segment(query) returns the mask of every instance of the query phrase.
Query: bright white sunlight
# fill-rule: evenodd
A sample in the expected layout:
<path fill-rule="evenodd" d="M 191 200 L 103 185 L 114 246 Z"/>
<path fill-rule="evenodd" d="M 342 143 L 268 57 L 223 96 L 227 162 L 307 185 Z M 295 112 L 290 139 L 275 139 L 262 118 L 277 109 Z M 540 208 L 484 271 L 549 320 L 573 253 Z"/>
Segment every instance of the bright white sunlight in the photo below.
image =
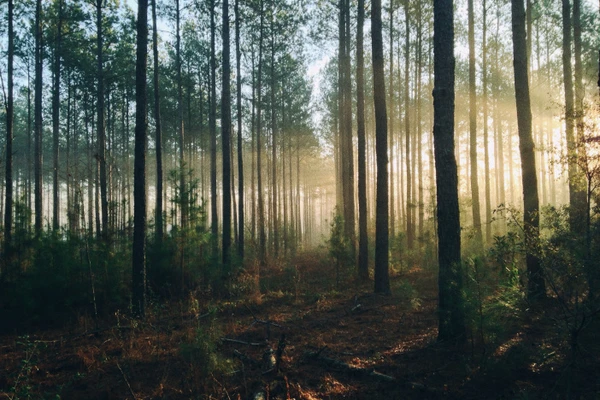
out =
<path fill-rule="evenodd" d="M 600 2 L 589 0 L 0 0 L 0 367 L 0 399 L 553 399 L 600 399 L 600 76 Z"/>

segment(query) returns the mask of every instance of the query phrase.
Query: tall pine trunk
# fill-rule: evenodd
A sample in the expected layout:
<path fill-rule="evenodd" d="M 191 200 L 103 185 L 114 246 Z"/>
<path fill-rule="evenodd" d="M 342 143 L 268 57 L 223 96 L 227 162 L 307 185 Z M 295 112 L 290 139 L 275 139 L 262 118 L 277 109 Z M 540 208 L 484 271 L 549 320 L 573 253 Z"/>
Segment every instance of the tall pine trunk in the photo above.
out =
<path fill-rule="evenodd" d="M 132 305 L 134 315 L 143 318 L 145 314 L 146 296 L 145 240 L 146 230 L 146 162 L 147 130 L 147 51 L 148 35 L 147 18 L 148 0 L 138 0 L 137 40 L 136 59 L 136 115 L 135 138 L 134 185 L 134 229 L 132 263 Z"/>
<path fill-rule="evenodd" d="M 387 126 L 386 95 L 384 76 L 384 65 L 381 12 L 381 0 L 373 0 L 371 16 L 372 38 L 372 54 L 376 135 L 377 178 L 376 211 L 376 237 L 375 260 L 374 291 L 378 293 L 390 293 L 389 270 L 389 249 L 388 180 Z"/>
<path fill-rule="evenodd" d="M 527 297 L 531 300 L 538 300 L 545 297 L 545 282 L 543 277 L 539 259 L 535 253 L 535 249 L 539 236 L 539 205 L 537 181 L 535 163 L 534 144 L 532 138 L 532 120 L 529 87 L 525 25 L 525 12 L 523 0 L 511 0 L 513 59 L 519 140 L 519 146 L 522 169 L 522 181 L 524 208 L 524 226 L 526 238 L 528 242 L 526 257 L 528 280 Z"/>
<path fill-rule="evenodd" d="M 454 42 L 453 2 L 445 0 L 434 0 L 434 145 L 437 191 L 438 243 L 439 281 L 438 309 L 439 318 L 438 341 L 452 341 L 460 343 L 466 341 L 465 328 L 465 320 L 462 297 L 461 249 L 457 167 L 454 150 L 455 71 Z"/>

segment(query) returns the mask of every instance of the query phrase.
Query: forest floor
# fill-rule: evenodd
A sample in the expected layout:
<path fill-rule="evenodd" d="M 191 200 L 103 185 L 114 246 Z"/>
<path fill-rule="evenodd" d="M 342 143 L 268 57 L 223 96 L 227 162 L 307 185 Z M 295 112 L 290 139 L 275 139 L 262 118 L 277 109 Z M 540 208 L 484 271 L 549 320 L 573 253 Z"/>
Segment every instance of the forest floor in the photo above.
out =
<path fill-rule="evenodd" d="M 242 296 L 239 300 L 213 301 L 207 293 L 198 293 L 188 301 L 152 308 L 145 322 L 130 320 L 123 311 L 103 321 L 99 330 L 86 317 L 67 329 L 0 337 L 0 398 L 123 399 L 395 399 L 458 398 L 462 399 L 597 398 L 600 394 L 600 374 L 597 345 L 584 349 L 572 364 L 559 324 L 542 317 L 501 321 L 502 331 L 483 340 L 470 338 L 468 346 L 459 350 L 437 342 L 437 281 L 435 272 L 415 266 L 392 275 L 392 296 L 373 295 L 371 284 L 358 284 L 346 279 L 337 286 L 334 273 L 322 253 L 298 256 L 292 269 L 274 269 L 265 285 L 285 279 L 294 286 L 285 291 L 278 289 Z M 588 343 L 595 343 L 593 328 Z"/>

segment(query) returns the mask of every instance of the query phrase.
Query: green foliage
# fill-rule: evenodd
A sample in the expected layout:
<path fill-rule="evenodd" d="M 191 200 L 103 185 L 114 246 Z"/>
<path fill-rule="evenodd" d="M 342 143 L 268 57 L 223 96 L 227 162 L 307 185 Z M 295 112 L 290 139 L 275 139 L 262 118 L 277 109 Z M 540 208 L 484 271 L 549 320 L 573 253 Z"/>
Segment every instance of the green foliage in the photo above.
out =
<path fill-rule="evenodd" d="M 182 344 L 179 351 L 180 356 L 189 364 L 193 374 L 200 379 L 204 379 L 213 374 L 225 374 L 233 371 L 233 362 L 219 354 L 218 347 L 220 333 L 213 325 L 206 327 L 198 327 L 191 341 Z"/>
<path fill-rule="evenodd" d="M 331 224 L 330 237 L 327 242 L 330 256 L 335 261 L 336 275 L 336 281 L 338 285 L 340 283 L 341 275 L 347 273 L 349 268 L 354 264 L 352 249 L 350 240 L 346 236 L 344 232 L 344 219 L 336 206 Z"/>

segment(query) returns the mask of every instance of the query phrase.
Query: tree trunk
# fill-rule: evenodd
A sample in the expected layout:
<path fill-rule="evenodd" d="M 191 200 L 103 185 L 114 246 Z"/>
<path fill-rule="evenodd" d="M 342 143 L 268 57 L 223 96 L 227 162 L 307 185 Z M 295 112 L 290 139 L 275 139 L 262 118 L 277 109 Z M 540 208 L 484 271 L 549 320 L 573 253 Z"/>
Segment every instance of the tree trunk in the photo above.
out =
<path fill-rule="evenodd" d="M 43 56 L 42 39 L 41 0 L 36 0 L 35 27 L 35 88 L 34 111 L 34 174 L 35 186 L 34 193 L 35 201 L 35 232 L 36 236 L 40 235 L 42 231 L 43 212 L 42 191 L 42 136 L 43 132 L 42 119 L 42 91 L 43 87 L 42 82 Z"/>
<path fill-rule="evenodd" d="M 536 255 L 534 250 L 539 237 L 539 205 L 534 148 L 531 129 L 532 121 L 529 88 L 527 58 L 527 53 L 525 29 L 525 12 L 523 0 L 511 0 L 512 20 L 513 60 L 515 83 L 515 91 L 517 110 L 517 118 L 519 137 L 519 145 L 522 169 L 522 181 L 524 208 L 524 226 L 526 238 L 528 242 L 526 258 L 528 278 L 528 284 L 527 295 L 530 300 L 538 300 L 545 297 L 545 284 L 539 260 Z"/>
<path fill-rule="evenodd" d="M 382 30 L 381 9 L 381 0 L 372 0 L 371 24 L 372 30 L 372 53 L 376 134 L 377 177 L 376 218 L 376 237 L 375 260 L 374 291 L 378 293 L 390 293 L 389 272 L 389 238 L 388 223 L 389 219 L 388 210 L 388 176 L 387 127 L 386 94 L 384 76 L 384 64 Z"/>
<path fill-rule="evenodd" d="M 14 7 L 13 0 L 8 0 L 8 65 L 7 88 L 8 90 L 6 108 L 6 156 L 5 179 L 4 229 L 4 247 L 5 261 L 9 261 L 11 252 L 12 240 L 13 212 L 13 151 L 12 147 L 13 143 L 13 139 L 14 95 L 14 35 Z"/>
<path fill-rule="evenodd" d="M 462 296 L 461 245 L 458 197 L 458 183 L 456 162 L 454 151 L 455 70 L 454 41 L 453 2 L 442 0 L 434 0 L 434 145 L 436 169 L 438 230 L 439 290 L 438 306 L 439 320 L 438 340 L 461 343 L 466 340 L 465 329 L 465 321 Z"/>
<path fill-rule="evenodd" d="M 262 181 L 262 146 L 261 142 L 262 130 L 262 68 L 263 60 L 262 55 L 263 51 L 264 15 L 264 7 L 263 0 L 260 0 L 260 18 L 259 41 L 257 96 L 257 123 L 256 136 L 257 158 L 257 171 L 258 213 L 259 244 L 259 261 L 261 266 L 265 266 L 266 262 L 266 238 L 265 231 L 264 208 L 263 190 Z"/>
<path fill-rule="evenodd" d="M 56 33 L 54 49 L 54 62 L 52 98 L 52 121 L 53 143 L 53 219 L 52 226 L 54 231 L 58 231 L 60 225 L 59 216 L 60 203 L 59 200 L 59 127 L 60 93 L 61 59 L 62 23 L 62 18 L 63 0 L 58 0 L 57 33 Z"/>
<path fill-rule="evenodd" d="M 474 11 L 473 0 L 468 0 L 468 31 L 469 53 L 469 119 L 470 141 L 470 169 L 472 204 L 473 227 L 475 232 L 474 240 L 477 249 L 481 251 L 483 242 L 482 238 L 481 219 L 479 193 L 478 177 L 477 146 L 477 111 L 475 65 L 475 44 L 474 21 Z"/>
<path fill-rule="evenodd" d="M 409 79 L 410 64 L 409 60 L 410 52 L 410 30 L 409 1 L 405 0 L 404 6 L 405 10 L 405 97 L 404 101 L 405 111 L 405 147 L 406 187 L 406 231 L 407 245 L 408 249 L 412 249 L 414 242 L 414 231 L 413 208 L 411 165 L 410 161 L 411 157 L 410 124 L 410 84 Z"/>
<path fill-rule="evenodd" d="M 489 143 L 488 112 L 488 100 L 487 96 L 488 92 L 487 48 L 487 0 L 483 0 L 482 9 L 482 77 L 483 129 L 484 151 L 484 164 L 485 198 L 486 217 L 485 221 L 486 227 L 485 243 L 489 245 L 492 240 L 492 236 L 491 225 L 492 221 L 491 202 L 490 176 Z"/>
<path fill-rule="evenodd" d="M 209 124 L 210 132 L 210 176 L 211 198 L 211 228 L 212 256 L 214 260 L 218 260 L 218 216 L 217 193 L 217 143 L 216 120 L 216 61 L 215 38 L 216 31 L 215 20 L 215 0 L 210 0 L 210 27 L 211 45 L 210 58 L 211 92 Z"/>
<path fill-rule="evenodd" d="M 229 41 L 230 37 L 229 20 L 229 0 L 223 0 L 222 31 L 223 48 L 222 61 L 223 74 L 222 79 L 221 122 L 222 146 L 223 195 L 222 216 L 223 220 L 222 235 L 222 260 L 225 270 L 222 272 L 227 273 L 230 261 L 231 231 L 231 123 L 231 103 L 230 80 L 230 45 Z"/>
<path fill-rule="evenodd" d="M 239 9 L 239 0 L 235 0 L 235 24 L 236 58 L 236 99 L 237 121 L 238 132 L 237 141 L 238 175 L 238 230 L 239 228 L 237 246 L 238 256 L 242 261 L 244 257 L 244 221 L 245 223 L 244 208 L 245 204 L 244 199 L 244 178 L 242 142 L 242 105 L 241 101 L 242 95 L 241 90 L 241 62 L 240 39 L 240 25 L 241 25 Z"/>
<path fill-rule="evenodd" d="M 158 244 L 162 243 L 164 233 L 163 210 L 163 168 L 162 145 L 162 123 L 160 107 L 159 67 L 158 50 L 158 42 L 156 8 L 156 0 L 152 0 L 153 46 L 153 60 L 154 72 L 153 76 L 154 98 L 155 137 L 156 145 L 156 203 L 155 208 L 156 240 Z"/>
<path fill-rule="evenodd" d="M 134 180 L 134 230 L 132 264 L 132 306 L 134 315 L 142 318 L 145 316 L 146 294 L 145 242 L 146 228 L 146 157 L 147 135 L 147 51 L 148 35 L 147 18 L 148 0 L 138 0 L 137 38 L 136 61 L 136 110 Z"/>
<path fill-rule="evenodd" d="M 577 164 L 577 142 L 574 131 L 575 119 L 576 120 L 573 87 L 573 79 L 571 63 L 571 13 L 569 0 L 562 0 L 563 38 L 563 53 L 562 57 L 563 65 L 563 73 L 565 100 L 565 125 L 567 148 L 567 160 L 569 188 L 570 218 L 571 229 L 575 232 L 584 233 L 582 229 L 585 225 L 585 193 L 582 189 L 582 184 Z"/>
<path fill-rule="evenodd" d="M 357 29 L 357 44 L 356 52 L 357 64 L 356 71 L 357 101 L 357 117 L 358 157 L 358 191 L 359 213 L 359 230 L 358 275 L 359 279 L 365 281 L 369 279 L 368 260 L 368 244 L 367 221 L 368 212 L 367 208 L 366 177 L 366 144 L 365 121 L 364 90 L 364 37 L 363 30 L 365 14 L 365 7 L 364 0 L 358 0 Z"/>

